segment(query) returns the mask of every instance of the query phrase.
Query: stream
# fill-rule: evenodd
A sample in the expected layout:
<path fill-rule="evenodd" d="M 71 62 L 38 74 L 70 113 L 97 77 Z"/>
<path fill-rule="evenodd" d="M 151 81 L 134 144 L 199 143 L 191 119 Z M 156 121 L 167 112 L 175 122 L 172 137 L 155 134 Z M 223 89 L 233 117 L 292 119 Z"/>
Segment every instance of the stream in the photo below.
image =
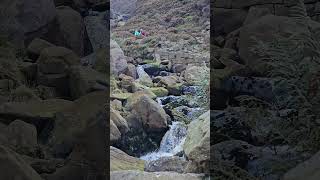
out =
<path fill-rule="evenodd" d="M 139 158 L 148 162 L 160 159 L 162 157 L 178 156 L 183 157 L 183 147 L 187 134 L 187 124 L 184 122 L 173 120 L 170 126 L 169 124 L 169 129 L 162 138 L 159 149 L 153 152 L 149 152 Z M 192 120 L 196 119 L 198 116 L 203 110 L 202 108 L 196 106 L 189 102 L 185 102 L 185 98 L 182 96 L 191 95 L 195 95 L 195 94 L 199 87 L 195 86 L 187 86 L 183 88 L 183 95 L 179 96 L 175 96 L 171 95 L 162 97 L 158 97 L 156 100 L 159 105 L 164 108 L 165 105 L 169 103 L 179 104 L 175 109 L 181 112 L 186 116 Z M 142 66 L 138 66 L 137 68 L 138 78 L 148 75 L 144 70 Z"/>

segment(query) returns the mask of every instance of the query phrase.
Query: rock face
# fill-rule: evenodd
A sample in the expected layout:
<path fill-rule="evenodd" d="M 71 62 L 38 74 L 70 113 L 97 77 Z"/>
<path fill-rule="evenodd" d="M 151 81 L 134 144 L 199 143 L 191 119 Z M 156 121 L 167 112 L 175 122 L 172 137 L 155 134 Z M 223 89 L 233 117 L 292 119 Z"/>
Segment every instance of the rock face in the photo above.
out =
<path fill-rule="evenodd" d="M 110 175 L 111 180 L 125 179 L 128 180 L 172 180 L 170 179 L 179 180 L 199 180 L 203 179 L 203 176 L 201 175 L 189 174 L 182 174 L 171 172 L 159 172 L 155 173 L 136 171 L 113 171 L 115 172 L 111 172 L 111 177 Z"/>
<path fill-rule="evenodd" d="M 183 148 L 186 155 L 190 160 L 199 163 L 203 163 L 205 167 L 204 166 L 204 170 L 209 170 L 210 150 L 210 111 L 209 111 L 204 114 L 200 116 L 197 120 L 195 120 L 188 125 L 188 131 L 186 139 Z"/>
<path fill-rule="evenodd" d="M 144 169 L 144 161 L 142 160 L 128 155 L 122 151 L 114 147 L 110 146 L 110 171 L 130 170 L 138 170 L 143 171 Z"/>
<path fill-rule="evenodd" d="M 2 179 L 15 179 L 34 180 L 42 180 L 42 178 L 17 154 L 14 152 L 1 145 L 0 146 L 0 151 L 1 155 L 0 160 L 0 168 L 4 170 L 0 175 L 1 180 Z"/>

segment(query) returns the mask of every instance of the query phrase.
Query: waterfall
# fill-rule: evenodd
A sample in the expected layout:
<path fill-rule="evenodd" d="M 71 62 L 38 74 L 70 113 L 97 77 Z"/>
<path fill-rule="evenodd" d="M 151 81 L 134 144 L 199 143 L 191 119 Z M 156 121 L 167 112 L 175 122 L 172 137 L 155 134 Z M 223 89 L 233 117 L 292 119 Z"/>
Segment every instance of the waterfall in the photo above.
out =
<path fill-rule="evenodd" d="M 183 146 L 187 133 L 187 127 L 184 123 L 180 122 L 173 122 L 170 126 L 170 128 L 166 133 L 162 139 L 159 150 L 147 154 L 139 158 L 147 161 L 151 161 L 156 160 L 162 157 L 174 156 L 175 155 L 183 151 Z"/>

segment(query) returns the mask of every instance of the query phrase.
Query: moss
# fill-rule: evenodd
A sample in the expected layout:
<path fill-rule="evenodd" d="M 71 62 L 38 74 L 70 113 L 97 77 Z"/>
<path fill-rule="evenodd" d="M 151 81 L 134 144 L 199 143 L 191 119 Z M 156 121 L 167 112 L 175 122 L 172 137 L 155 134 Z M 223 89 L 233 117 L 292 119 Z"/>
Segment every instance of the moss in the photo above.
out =
<path fill-rule="evenodd" d="M 163 87 L 154 87 L 149 89 L 158 97 L 163 97 L 168 95 L 168 90 Z"/>

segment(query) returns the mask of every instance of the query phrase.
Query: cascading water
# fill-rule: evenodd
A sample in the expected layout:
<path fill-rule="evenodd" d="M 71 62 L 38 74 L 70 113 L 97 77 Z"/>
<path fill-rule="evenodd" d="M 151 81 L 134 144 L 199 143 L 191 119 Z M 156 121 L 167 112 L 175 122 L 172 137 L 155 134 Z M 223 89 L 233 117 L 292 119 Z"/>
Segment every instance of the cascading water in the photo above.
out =
<path fill-rule="evenodd" d="M 139 158 L 147 161 L 151 161 L 156 160 L 162 157 L 173 156 L 183 151 L 183 145 L 186 137 L 187 131 L 187 127 L 184 123 L 180 122 L 173 122 L 170 126 L 170 128 L 166 133 L 162 139 L 159 150 L 155 152 L 149 153 Z"/>
<path fill-rule="evenodd" d="M 156 160 L 162 157 L 174 156 L 179 155 L 183 152 L 183 146 L 186 138 L 187 132 L 187 125 L 183 122 L 177 121 L 173 121 L 169 129 L 163 137 L 158 150 L 154 152 L 152 152 L 140 157 L 142 159 L 148 162 Z M 163 107 L 169 103 L 178 104 L 182 108 L 186 107 L 188 108 L 186 115 L 191 119 L 194 119 L 193 115 L 198 112 L 202 111 L 202 108 L 194 107 L 188 107 L 188 103 L 185 101 L 183 96 L 177 96 L 169 95 L 171 96 L 159 97 L 155 100 Z M 188 94 L 192 95 L 196 92 L 198 87 L 194 86 L 190 86 L 183 89 L 183 94 Z M 139 79 L 144 77 L 149 75 L 144 71 L 144 67 L 138 64 L 137 68 L 137 72 Z M 177 110 L 181 111 L 178 108 Z"/>

